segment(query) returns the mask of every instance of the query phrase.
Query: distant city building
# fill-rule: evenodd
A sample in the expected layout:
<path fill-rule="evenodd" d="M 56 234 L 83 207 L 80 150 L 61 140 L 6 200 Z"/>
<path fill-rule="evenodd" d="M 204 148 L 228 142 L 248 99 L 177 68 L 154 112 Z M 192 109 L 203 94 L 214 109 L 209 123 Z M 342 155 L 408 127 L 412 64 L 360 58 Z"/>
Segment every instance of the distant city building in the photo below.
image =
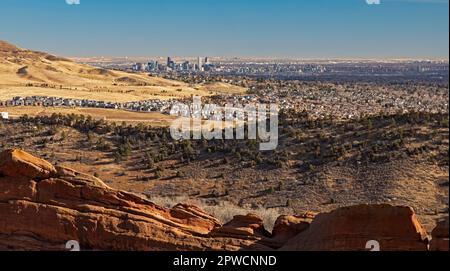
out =
<path fill-rule="evenodd" d="M 146 64 L 142 63 L 135 63 L 137 64 L 133 65 L 132 70 L 133 68 L 133 71 L 139 72 L 147 70 L 146 69 Z"/>
<path fill-rule="evenodd" d="M 203 61 L 201 57 L 198 57 L 197 64 L 197 69 L 200 71 L 204 70 L 203 69 L 203 64 L 202 60 Z"/>
<path fill-rule="evenodd" d="M 211 71 L 214 67 L 214 65 L 210 63 L 210 62 L 208 57 L 205 57 L 205 62 L 203 66 L 203 70 L 206 71 Z"/>
<path fill-rule="evenodd" d="M 176 63 L 171 57 L 167 57 L 167 61 L 164 65 L 155 60 L 150 60 L 147 64 L 139 63 L 133 64 L 132 70 L 136 72 L 141 72 L 145 71 L 150 72 L 163 72 L 167 71 L 171 72 L 173 71 L 182 72 L 195 71 L 199 72 L 206 71 L 211 71 L 215 67 L 210 61 L 208 57 L 198 57 L 196 63 L 190 63 L 189 61 L 185 61 L 180 63 Z"/>
<path fill-rule="evenodd" d="M 183 62 L 182 66 L 182 70 L 187 71 L 190 69 L 190 65 L 189 61 L 184 61 L 186 62 Z"/>
<path fill-rule="evenodd" d="M 150 61 L 147 66 L 147 71 L 152 72 L 152 71 L 156 71 L 158 68 L 158 61 Z"/>
<path fill-rule="evenodd" d="M 173 70 L 174 70 L 176 65 L 174 61 L 173 61 L 171 57 L 168 57 L 167 60 L 167 67 Z"/>

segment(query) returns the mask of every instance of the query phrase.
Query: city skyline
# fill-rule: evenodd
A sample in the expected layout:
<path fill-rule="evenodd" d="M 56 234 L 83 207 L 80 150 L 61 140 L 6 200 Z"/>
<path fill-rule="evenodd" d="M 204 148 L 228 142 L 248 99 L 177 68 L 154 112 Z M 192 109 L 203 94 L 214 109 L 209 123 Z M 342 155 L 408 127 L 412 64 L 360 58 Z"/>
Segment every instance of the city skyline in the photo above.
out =
<path fill-rule="evenodd" d="M 257 5 L 252 1 L 225 1 L 201 0 L 189 2 L 177 0 L 167 1 L 113 1 L 85 0 L 69 6 L 64 0 L 7 0 L 0 3 L 0 40 L 5 40 L 25 48 L 31 48 L 69 57 L 118 56 L 140 57 L 153 56 L 189 56 L 317 59 L 380 59 L 397 58 L 420 59 L 448 59 L 448 0 L 383 0 L 377 5 L 368 5 L 365 0 L 332 1 L 328 0 L 302 1 L 285 0 L 281 1 L 262 0 Z"/>

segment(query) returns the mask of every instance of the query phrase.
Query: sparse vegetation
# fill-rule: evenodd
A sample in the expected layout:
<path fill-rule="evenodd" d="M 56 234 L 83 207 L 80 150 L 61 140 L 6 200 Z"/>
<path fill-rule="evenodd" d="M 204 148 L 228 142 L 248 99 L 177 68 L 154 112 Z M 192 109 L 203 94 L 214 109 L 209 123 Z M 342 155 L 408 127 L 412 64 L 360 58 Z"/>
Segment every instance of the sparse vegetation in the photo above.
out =
<path fill-rule="evenodd" d="M 216 218 L 223 223 L 228 222 L 232 220 L 234 216 L 239 215 L 255 214 L 262 218 L 264 225 L 267 230 L 272 231 L 274 225 L 276 220 L 279 216 L 284 214 L 293 213 L 293 211 L 285 209 L 283 211 L 277 208 L 273 208 L 269 209 L 259 206 L 254 208 L 246 207 L 248 208 L 238 206 L 229 202 L 223 201 L 216 205 L 212 205 L 205 202 L 201 200 L 184 197 L 149 197 L 149 200 L 159 205 L 163 206 L 167 208 L 171 208 L 175 206 L 181 202 L 186 203 L 192 204 L 198 206 L 206 212 Z"/>

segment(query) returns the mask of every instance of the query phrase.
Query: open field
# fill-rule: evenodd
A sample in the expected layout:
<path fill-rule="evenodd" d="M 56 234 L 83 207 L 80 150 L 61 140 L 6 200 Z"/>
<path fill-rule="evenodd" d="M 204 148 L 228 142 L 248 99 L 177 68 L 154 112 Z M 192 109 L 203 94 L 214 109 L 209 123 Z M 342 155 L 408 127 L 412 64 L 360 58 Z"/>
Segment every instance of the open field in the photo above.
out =
<path fill-rule="evenodd" d="M 53 114 L 61 114 L 66 115 L 73 114 L 90 116 L 95 119 L 102 119 L 111 122 L 118 122 L 135 123 L 142 122 L 148 125 L 159 127 L 160 126 L 168 126 L 173 117 L 155 112 L 147 112 L 143 113 L 120 110 L 93 108 L 78 108 L 56 107 L 31 107 L 0 107 L 0 112 L 8 112 L 11 118 L 17 118 L 24 115 L 27 115 L 31 117 L 40 116 L 50 116 Z"/>
<path fill-rule="evenodd" d="M 156 99 L 165 100 L 183 98 L 188 98 L 193 95 L 202 96 L 209 96 L 219 94 L 228 94 L 239 95 L 245 93 L 245 89 L 235 86 L 222 83 L 205 84 L 194 88 L 186 85 L 160 86 L 114 86 L 103 83 L 93 86 L 54 86 L 52 87 L 3 85 L 0 82 L 0 100 L 8 100 L 14 97 L 44 96 L 74 99 L 83 99 L 110 102 L 117 102 L 122 103 L 127 102 Z"/>
<path fill-rule="evenodd" d="M 72 114 L 90 116 L 96 120 L 104 120 L 110 122 L 116 122 L 118 123 L 125 122 L 129 124 L 142 123 L 155 127 L 168 127 L 177 117 L 157 112 L 139 112 L 115 109 L 91 108 L 85 108 L 53 107 L 31 106 L 26 106 L 4 107 L 0 106 L 0 112 L 8 112 L 10 118 L 16 119 L 26 115 L 29 117 L 34 117 L 45 116 L 49 117 L 55 114 L 69 115 Z M 235 123 L 233 122 L 221 122 L 211 121 L 202 121 L 202 125 L 212 127 L 216 126 L 225 128 L 230 127 L 234 127 Z"/>
<path fill-rule="evenodd" d="M 120 87 L 105 89 L 99 89 L 97 88 L 91 89 L 87 87 L 75 87 L 68 89 L 37 87 L 15 86 L 4 86 L 0 85 L 0 100 L 8 100 L 14 97 L 44 96 L 75 99 L 83 99 L 110 102 L 117 102 L 121 103 L 128 102 L 155 99 L 166 100 L 170 99 L 190 97 L 192 95 L 200 95 L 205 96 L 209 95 L 207 92 L 190 88 L 181 88 L 181 91 L 176 90 L 171 87 L 134 87 L 123 91 Z"/>

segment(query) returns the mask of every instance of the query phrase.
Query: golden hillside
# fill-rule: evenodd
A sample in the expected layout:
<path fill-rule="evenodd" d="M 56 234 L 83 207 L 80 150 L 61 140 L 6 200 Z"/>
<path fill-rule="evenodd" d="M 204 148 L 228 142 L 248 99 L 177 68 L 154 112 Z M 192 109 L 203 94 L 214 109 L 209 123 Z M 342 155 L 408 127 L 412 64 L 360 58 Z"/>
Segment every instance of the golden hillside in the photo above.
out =
<path fill-rule="evenodd" d="M 232 92 L 233 94 L 245 92 L 245 89 L 227 84 L 197 85 L 189 85 L 183 82 L 154 77 L 144 74 L 136 74 L 102 69 L 77 63 L 67 59 L 42 52 L 23 49 L 4 41 L 0 41 L 0 101 L 16 96 L 41 95 L 120 102 L 159 98 L 164 99 L 183 97 L 188 97 L 192 94 L 206 96 L 217 93 Z"/>

